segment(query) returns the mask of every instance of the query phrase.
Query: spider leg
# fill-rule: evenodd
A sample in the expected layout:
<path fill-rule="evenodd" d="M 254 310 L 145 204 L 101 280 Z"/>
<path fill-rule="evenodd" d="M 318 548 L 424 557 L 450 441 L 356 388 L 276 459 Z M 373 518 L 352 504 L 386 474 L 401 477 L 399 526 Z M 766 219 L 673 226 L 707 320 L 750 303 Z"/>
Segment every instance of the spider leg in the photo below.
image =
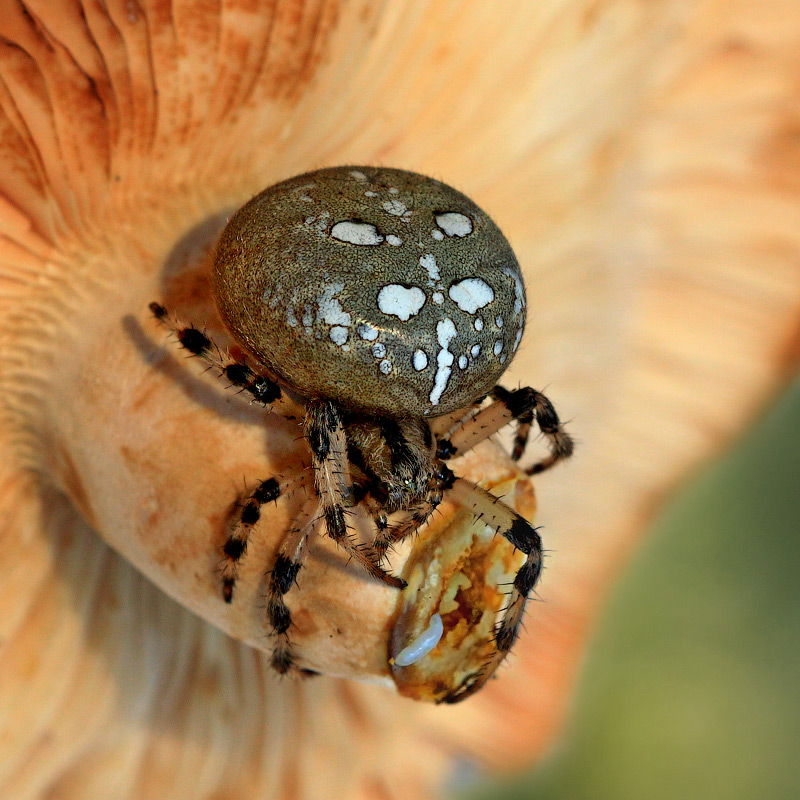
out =
<path fill-rule="evenodd" d="M 565 431 L 552 404 L 545 395 L 529 387 L 522 388 L 512 392 L 498 385 L 491 392 L 494 401 L 474 414 L 470 412 L 449 431 L 449 435 L 438 440 L 438 457 L 445 460 L 461 455 L 492 435 L 514 420 L 519 423 L 512 456 L 516 460 L 522 457 L 534 419 L 549 443 L 551 453 L 547 458 L 527 468 L 525 472 L 530 475 L 540 473 L 572 454 L 574 445 L 572 439 Z"/>
<path fill-rule="evenodd" d="M 307 542 L 317 520 L 315 513 L 319 500 L 315 497 L 306 503 L 296 519 L 302 520 L 286 533 L 269 576 L 267 591 L 267 614 L 268 622 L 277 639 L 271 657 L 271 666 L 282 675 L 295 664 L 288 633 L 291 623 L 291 615 L 283 597 L 293 585 L 307 553 Z M 245 554 L 250 535 L 260 518 L 262 507 L 267 503 L 276 501 L 290 492 L 290 486 L 295 483 L 298 488 L 306 485 L 297 481 L 280 482 L 274 477 L 261 482 L 242 502 L 238 521 L 223 545 L 223 561 L 220 569 L 223 589 L 223 599 L 228 603 L 232 603 L 238 574 L 239 564 Z"/>
<path fill-rule="evenodd" d="M 346 436 L 342 421 L 334 403 L 328 400 L 312 400 L 307 407 L 305 422 L 305 434 L 310 446 L 316 486 L 325 523 L 327 534 L 372 576 L 396 588 L 404 588 L 407 582 L 390 574 L 381 567 L 379 558 L 372 548 L 361 545 L 354 541 L 348 530 L 344 510 L 353 506 L 355 499 L 349 473 Z"/>
<path fill-rule="evenodd" d="M 284 674 L 296 664 L 288 633 L 292 623 L 290 611 L 283 598 L 295 583 L 297 576 L 308 553 L 308 541 L 316 523 L 317 519 L 314 513 L 316 506 L 316 499 L 313 503 L 307 504 L 299 518 L 305 522 L 292 528 L 284 538 L 269 578 L 267 590 L 267 613 L 269 623 L 276 637 L 271 657 L 271 665 L 279 674 Z"/>
<path fill-rule="evenodd" d="M 165 307 L 154 301 L 148 306 L 154 317 L 176 337 L 180 345 L 192 355 L 201 358 L 221 377 L 225 378 L 234 386 L 251 395 L 254 401 L 267 405 L 283 404 L 287 406 L 287 411 L 301 416 L 302 412 L 282 391 L 278 383 L 267 376 L 258 373 L 245 363 L 234 359 L 227 351 L 220 348 L 202 331 L 190 325 L 185 325 L 171 316 Z"/>
<path fill-rule="evenodd" d="M 464 422 L 475 413 L 481 406 L 486 396 L 476 399 L 467 409 L 462 408 L 444 415 L 430 419 L 429 424 L 432 431 L 437 437 L 445 437 L 447 433 L 460 424 Z"/>
<path fill-rule="evenodd" d="M 232 602 L 240 563 L 246 552 L 248 541 L 254 527 L 260 519 L 263 506 L 285 495 L 291 482 L 280 483 L 274 476 L 261 482 L 253 492 L 245 496 L 240 503 L 240 511 L 237 521 L 222 547 L 223 560 L 220 569 L 223 598 L 227 604 Z"/>
<path fill-rule="evenodd" d="M 537 530 L 502 501 L 487 491 L 464 479 L 456 478 L 450 489 L 454 498 L 464 506 L 472 509 L 476 516 L 503 536 L 516 548 L 526 554 L 526 559 L 515 576 L 501 620 L 494 631 L 495 651 L 480 671 L 469 677 L 461 686 L 444 701 L 450 703 L 458 702 L 472 694 L 484 685 L 507 655 L 516 640 L 522 620 L 527 598 L 537 583 L 542 569 L 542 542 Z"/>

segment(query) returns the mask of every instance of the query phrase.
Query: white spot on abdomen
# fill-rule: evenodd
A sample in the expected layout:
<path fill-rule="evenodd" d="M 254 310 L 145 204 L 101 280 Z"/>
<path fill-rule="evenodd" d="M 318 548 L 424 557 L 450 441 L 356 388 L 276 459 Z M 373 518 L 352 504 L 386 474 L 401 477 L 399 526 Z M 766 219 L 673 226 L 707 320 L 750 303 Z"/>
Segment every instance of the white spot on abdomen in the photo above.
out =
<path fill-rule="evenodd" d="M 430 401 L 432 405 L 438 405 L 440 399 L 447 386 L 452 370 L 454 356 L 448 349 L 450 342 L 456 337 L 457 333 L 455 325 L 451 319 L 445 318 L 437 323 L 436 330 L 438 342 L 441 348 L 437 355 L 437 369 L 434 380 L 434 386 L 430 394 Z"/>
<path fill-rule="evenodd" d="M 384 202 L 382 205 L 383 209 L 389 214 L 395 216 L 401 216 L 407 212 L 407 206 L 399 200 L 390 200 Z"/>
<path fill-rule="evenodd" d="M 341 326 L 333 326 L 330 330 L 329 334 L 331 341 L 338 345 L 344 345 L 347 341 L 349 336 L 349 332 L 348 328 Z"/>
<path fill-rule="evenodd" d="M 345 288 L 343 283 L 328 284 L 317 298 L 318 308 L 317 318 L 325 323 L 329 325 L 337 325 L 348 327 L 351 325 L 351 317 L 349 313 L 344 311 L 339 301 L 336 297 Z"/>
<path fill-rule="evenodd" d="M 331 236 L 340 241 L 358 245 L 380 245 L 385 239 L 379 232 L 374 224 L 349 220 L 336 223 L 331 229 Z"/>
<path fill-rule="evenodd" d="M 423 350 L 419 349 L 413 353 L 412 362 L 413 366 L 416 371 L 422 371 L 428 366 L 428 358 L 426 353 Z"/>
<path fill-rule="evenodd" d="M 449 236 L 455 236 L 461 238 L 467 236 L 472 232 L 473 228 L 472 222 L 470 218 L 463 214 L 458 212 L 446 212 L 448 213 L 439 214 L 435 217 L 437 225 Z"/>
<path fill-rule="evenodd" d="M 382 287 L 377 298 L 378 308 L 385 314 L 395 316 L 405 322 L 412 316 L 416 315 L 426 302 L 426 296 L 422 289 L 416 286 L 408 287 L 397 284 L 389 284 Z"/>
<path fill-rule="evenodd" d="M 514 313 L 515 315 L 519 315 L 526 305 L 525 298 L 525 293 L 524 286 L 518 274 L 514 271 L 507 267 L 502 268 L 503 273 L 511 279 L 514 283 L 515 294 Z"/>
<path fill-rule="evenodd" d="M 314 230 L 322 237 L 327 236 L 327 229 L 328 221 L 330 217 L 330 212 L 324 211 L 317 216 L 307 216 L 304 221 L 306 225 L 310 226 Z"/>
<path fill-rule="evenodd" d="M 441 277 L 435 257 L 431 254 L 427 254 L 420 257 L 419 261 L 420 265 L 427 271 L 429 278 L 429 285 L 433 286 L 437 282 L 441 281 Z"/>
<path fill-rule="evenodd" d="M 403 240 L 399 237 L 393 234 L 388 234 L 386 238 L 387 243 L 393 246 L 400 246 L 403 244 Z"/>
<path fill-rule="evenodd" d="M 451 300 L 464 312 L 472 314 L 490 303 L 494 300 L 494 291 L 485 281 L 476 277 L 470 277 L 451 285 L 448 294 Z"/>
<path fill-rule="evenodd" d="M 375 328 L 367 323 L 363 323 L 358 326 L 357 331 L 361 338 L 367 341 L 374 341 L 379 336 L 379 331 Z"/>

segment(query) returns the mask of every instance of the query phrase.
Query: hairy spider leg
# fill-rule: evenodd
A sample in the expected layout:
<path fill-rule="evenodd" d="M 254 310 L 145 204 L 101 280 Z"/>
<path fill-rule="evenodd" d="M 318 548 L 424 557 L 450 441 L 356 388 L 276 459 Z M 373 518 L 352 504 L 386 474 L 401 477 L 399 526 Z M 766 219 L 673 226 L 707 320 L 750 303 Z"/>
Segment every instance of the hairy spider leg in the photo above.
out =
<path fill-rule="evenodd" d="M 223 559 L 220 568 L 223 598 L 227 604 L 232 602 L 240 563 L 245 555 L 249 539 L 253 529 L 260 519 L 263 506 L 270 502 L 276 502 L 280 497 L 284 497 L 293 490 L 306 487 L 304 478 L 280 482 L 275 476 L 261 482 L 253 492 L 244 495 L 239 502 L 240 510 L 236 524 L 230 532 L 222 548 Z"/>
<path fill-rule="evenodd" d="M 516 419 L 519 423 L 512 456 L 517 461 L 523 454 L 534 418 L 549 444 L 551 454 L 545 459 L 525 469 L 526 474 L 531 475 L 543 472 L 573 453 L 573 440 L 565 431 L 552 404 L 545 395 L 529 387 L 522 388 L 512 392 L 498 385 L 491 392 L 494 401 L 474 414 L 471 409 L 449 432 L 447 436 L 439 439 L 437 455 L 441 460 L 448 460 L 466 452 Z"/>
<path fill-rule="evenodd" d="M 429 419 L 429 424 L 432 431 L 437 438 L 442 438 L 455 427 L 476 413 L 480 408 L 487 396 L 484 396 L 477 399 L 468 406 L 456 410 L 447 414 Z"/>
<path fill-rule="evenodd" d="M 466 508 L 470 508 L 476 517 L 502 535 L 516 548 L 526 554 L 526 559 L 515 576 L 502 617 L 495 630 L 495 650 L 480 670 L 473 674 L 454 692 L 443 701 L 449 703 L 459 702 L 475 692 L 489 679 L 506 656 L 517 638 L 528 596 L 538 581 L 542 568 L 542 542 L 537 530 L 501 500 L 482 488 L 464 479 L 455 478 L 449 490 L 453 498 Z"/>
<path fill-rule="evenodd" d="M 181 346 L 193 356 L 197 356 L 233 385 L 250 394 L 254 400 L 290 416 L 306 417 L 306 433 L 311 445 L 316 487 L 319 498 L 315 498 L 303 519 L 311 518 L 302 526 L 293 528 L 287 533 L 269 580 L 267 609 L 269 624 L 280 640 L 273 650 L 272 665 L 278 672 L 286 672 L 293 664 L 288 632 L 292 620 L 283 597 L 293 583 L 306 552 L 307 539 L 319 518 L 313 511 L 321 505 L 327 533 L 373 576 L 396 588 L 403 588 L 407 583 L 382 569 L 374 552 L 355 543 L 348 532 L 343 511 L 354 504 L 343 447 L 344 433 L 338 414 L 331 403 L 327 414 L 317 414 L 309 406 L 310 413 L 286 396 L 277 382 L 235 359 L 202 331 L 171 316 L 162 304 L 154 302 L 148 307 L 155 318 L 175 336 Z M 263 505 L 285 495 L 287 486 L 270 477 L 243 500 L 239 519 L 223 545 L 223 560 L 221 569 L 223 600 L 232 602 L 240 563 L 245 554 L 250 534 L 260 518 Z M 325 423 L 334 415 L 336 423 L 332 436 Z"/>
<path fill-rule="evenodd" d="M 207 363 L 219 376 L 227 379 L 230 384 L 251 395 L 254 401 L 281 411 L 287 416 L 302 416 L 304 412 L 301 407 L 285 395 L 280 386 L 275 380 L 252 369 L 249 365 L 234 358 L 225 350 L 221 348 L 201 330 L 190 325 L 186 325 L 172 316 L 164 306 L 154 301 L 148 307 L 157 320 L 175 336 L 181 346 L 193 356 L 197 356 Z"/>
<path fill-rule="evenodd" d="M 548 458 L 526 469 L 526 474 L 535 474 L 551 467 L 560 460 L 570 456 L 573 449 L 572 439 L 564 430 L 550 401 L 541 393 L 528 387 L 512 392 L 496 385 L 490 394 L 495 400 L 484 408 L 479 407 L 485 398 L 478 399 L 466 409 L 462 409 L 431 421 L 431 427 L 439 437 L 437 441 L 437 455 L 439 467 L 431 484 L 431 491 L 419 507 L 408 510 L 406 518 L 388 528 L 378 529 L 374 546 L 381 559 L 389 549 L 417 531 L 426 523 L 452 484 L 453 475 L 441 462 L 464 454 L 516 419 L 518 427 L 512 458 L 517 461 L 523 453 L 534 417 L 550 443 L 551 453 Z"/>
<path fill-rule="evenodd" d="M 327 534 L 372 576 L 396 588 L 403 588 L 407 585 L 404 580 L 388 573 L 381 567 L 378 556 L 372 548 L 355 542 L 349 532 L 345 517 L 346 509 L 352 507 L 355 501 L 349 471 L 345 430 L 340 416 L 333 401 L 318 399 L 308 403 L 305 421 L 305 434 L 310 446 L 316 486 Z"/>
<path fill-rule="evenodd" d="M 407 509 L 402 512 L 404 519 L 390 526 L 379 527 L 373 543 L 373 548 L 382 562 L 389 551 L 407 537 L 415 533 L 426 524 L 435 510 L 441 502 L 442 495 L 434 496 L 433 492 L 429 497 L 422 501 L 420 505 L 411 509 Z"/>
<path fill-rule="evenodd" d="M 318 503 L 315 499 L 305 505 L 299 517 L 303 522 L 292 527 L 285 535 L 269 577 L 267 592 L 267 613 L 268 621 L 276 637 L 271 657 L 271 665 L 279 674 L 285 674 L 296 664 L 289 637 L 289 629 L 292 624 L 291 613 L 283 598 L 295 583 L 297 576 L 308 553 L 308 542 L 318 519 L 315 513 Z"/>

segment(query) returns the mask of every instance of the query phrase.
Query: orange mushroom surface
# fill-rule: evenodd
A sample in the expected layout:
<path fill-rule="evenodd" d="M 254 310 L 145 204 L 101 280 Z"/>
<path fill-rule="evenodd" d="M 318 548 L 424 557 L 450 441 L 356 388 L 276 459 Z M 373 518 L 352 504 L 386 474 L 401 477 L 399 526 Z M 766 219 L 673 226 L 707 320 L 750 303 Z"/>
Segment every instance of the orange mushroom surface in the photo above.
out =
<path fill-rule="evenodd" d="M 465 4 L 252 0 L 24 0 L 4 4 L 0 17 L 0 493 L 4 521 L 0 529 L 0 796 L 15 798 L 358 798 L 435 796 L 459 756 L 499 769 L 531 762 L 558 732 L 588 632 L 608 587 L 661 498 L 690 468 L 728 442 L 796 367 L 800 285 L 800 186 L 794 178 L 799 19 L 778 2 L 569 2 Z M 530 307 L 528 328 L 504 383 L 545 388 L 579 441 L 574 461 L 536 480 L 537 516 L 549 554 L 540 590 L 512 656 L 482 692 L 453 708 L 416 703 L 398 694 L 388 661 L 397 597 L 358 575 L 327 542 L 316 545 L 292 607 L 306 658 L 326 674 L 306 681 L 278 677 L 268 668 L 261 604 L 263 579 L 292 506 L 275 505 L 242 566 L 242 603 L 225 606 L 214 578 L 225 522 L 247 481 L 295 471 L 302 451 L 295 422 L 250 406 L 172 348 L 146 308 L 152 299 L 224 338 L 211 298 L 208 256 L 230 213 L 267 185 L 311 169 L 348 162 L 395 166 L 442 178 L 476 200 L 505 231 L 524 269 Z M 458 466 L 464 475 L 503 487 L 531 512 L 530 490 L 502 453 L 501 441 Z M 413 675 L 399 689 L 417 697 Z"/>

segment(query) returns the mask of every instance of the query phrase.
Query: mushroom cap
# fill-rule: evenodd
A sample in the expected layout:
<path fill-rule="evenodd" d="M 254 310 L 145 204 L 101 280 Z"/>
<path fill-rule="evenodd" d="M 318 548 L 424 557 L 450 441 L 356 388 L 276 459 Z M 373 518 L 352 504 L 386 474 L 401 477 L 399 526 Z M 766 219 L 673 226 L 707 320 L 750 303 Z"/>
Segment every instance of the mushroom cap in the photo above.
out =
<path fill-rule="evenodd" d="M 0 29 L 0 444 L 2 621 L 3 797 L 177 797 L 196 785 L 198 798 L 433 796 L 452 769 L 453 752 L 498 769 L 521 765 L 545 751 L 560 729 L 587 638 L 612 581 L 665 494 L 693 467 L 731 440 L 796 368 L 799 289 L 796 157 L 796 19 L 776 0 L 687 7 L 656 3 L 404 4 L 251 2 L 26 0 L 4 5 Z M 479 201 L 507 233 L 535 295 L 526 335 L 504 380 L 545 389 L 579 440 L 574 463 L 536 482 L 550 553 L 536 610 L 501 676 L 469 701 L 450 709 L 409 702 L 383 687 L 326 676 L 303 682 L 277 681 L 260 651 L 218 629 L 255 630 L 259 582 L 272 554 L 268 537 L 253 544 L 251 604 L 228 611 L 212 591 L 222 521 L 249 477 L 298 468 L 291 424 L 248 408 L 173 354 L 147 318 L 147 302 L 160 298 L 183 317 L 224 335 L 211 301 L 209 253 L 229 214 L 265 186 L 306 170 L 342 163 L 389 163 L 445 179 Z M 337 582 L 338 615 L 366 637 L 382 628 L 362 582 Z M 311 563 L 339 575 L 335 554 L 322 547 Z M 326 657 L 347 655 L 339 643 Z"/>

